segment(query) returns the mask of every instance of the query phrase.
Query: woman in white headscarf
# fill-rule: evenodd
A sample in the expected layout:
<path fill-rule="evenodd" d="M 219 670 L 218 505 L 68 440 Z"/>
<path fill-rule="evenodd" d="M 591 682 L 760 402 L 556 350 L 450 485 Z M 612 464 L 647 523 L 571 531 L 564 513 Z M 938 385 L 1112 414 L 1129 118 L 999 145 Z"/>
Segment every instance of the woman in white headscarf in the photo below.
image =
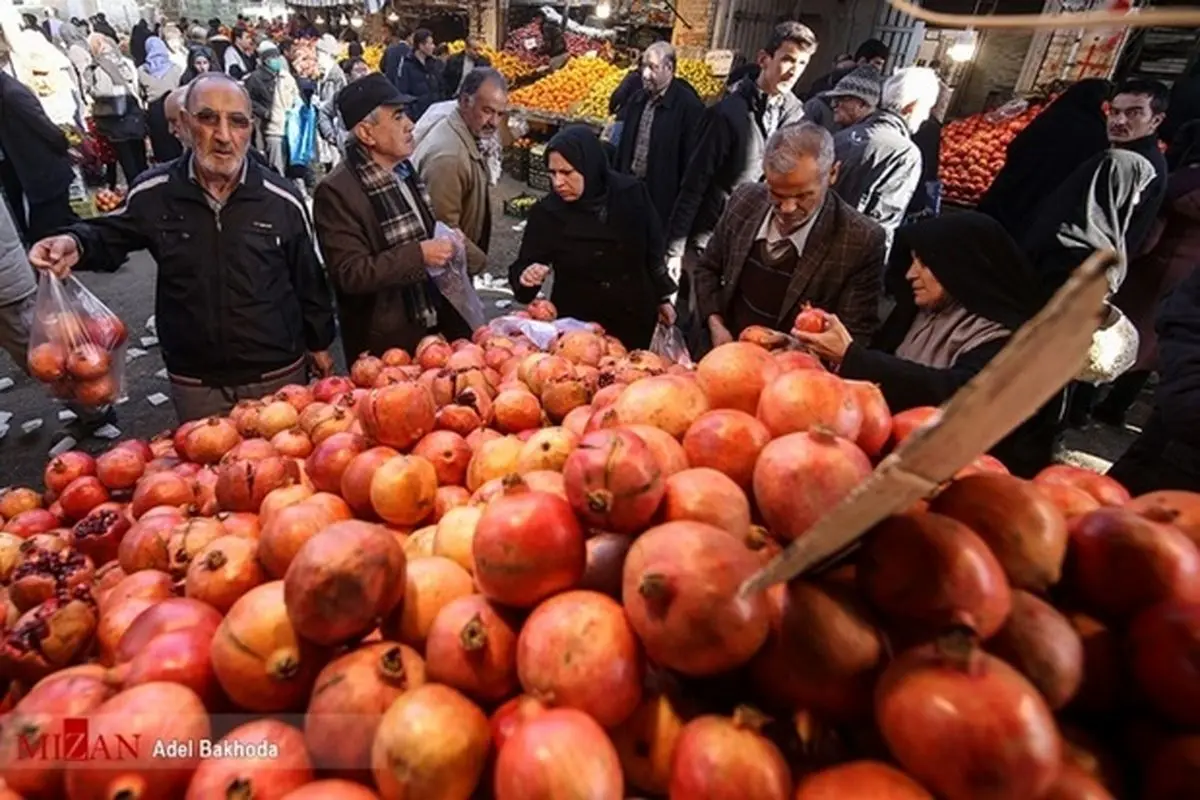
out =
<path fill-rule="evenodd" d="M 132 61 L 122 55 L 116 42 L 102 34 L 92 34 L 88 41 L 94 61 L 85 74 L 84 82 L 92 98 L 92 115 L 97 131 L 111 142 L 127 183 L 131 183 L 147 166 L 145 141 L 146 129 L 145 114 L 141 102 L 137 73 Z"/>
<path fill-rule="evenodd" d="M 340 53 L 340 46 L 334 37 L 326 33 L 318 42 L 316 47 L 319 70 L 320 74 L 316 104 L 319 109 L 332 108 L 338 92 L 348 84 L 348 79 L 337 60 Z M 330 171 L 341 159 L 340 147 L 322 136 L 317 139 L 319 161 Z"/>
<path fill-rule="evenodd" d="M 167 23 L 162 28 L 161 37 L 166 45 L 171 61 L 180 68 L 181 73 L 188 68 L 188 48 L 182 32 L 175 23 Z"/>

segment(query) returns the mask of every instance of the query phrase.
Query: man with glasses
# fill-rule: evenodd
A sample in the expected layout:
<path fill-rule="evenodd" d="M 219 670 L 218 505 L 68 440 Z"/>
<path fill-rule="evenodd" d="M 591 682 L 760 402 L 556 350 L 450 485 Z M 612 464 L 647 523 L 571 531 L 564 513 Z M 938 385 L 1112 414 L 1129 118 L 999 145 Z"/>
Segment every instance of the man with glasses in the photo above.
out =
<path fill-rule="evenodd" d="M 160 341 L 171 384 L 171 396 L 180 422 L 225 413 L 240 399 L 261 397 L 287 384 L 307 382 L 309 361 L 317 374 L 329 374 L 333 365 L 328 350 L 336 334 L 331 294 L 317 255 L 307 212 L 293 185 L 247 156 L 253 123 L 249 98 L 241 84 L 221 73 L 205 73 L 190 85 L 181 115 L 192 149 L 184 157 L 144 172 L 133 184 L 122 207 L 117 213 L 72 225 L 62 234 L 38 241 L 29 254 L 32 265 L 65 277 L 72 268 L 115 271 L 130 252 L 146 248 L 158 263 L 155 310 Z"/>

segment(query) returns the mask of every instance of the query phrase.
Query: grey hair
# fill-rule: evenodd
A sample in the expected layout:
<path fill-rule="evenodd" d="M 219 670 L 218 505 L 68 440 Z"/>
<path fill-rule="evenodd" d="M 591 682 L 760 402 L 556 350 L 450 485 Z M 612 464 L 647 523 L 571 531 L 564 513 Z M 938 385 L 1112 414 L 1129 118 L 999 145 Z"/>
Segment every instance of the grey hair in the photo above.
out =
<path fill-rule="evenodd" d="M 194 25 L 188 29 L 187 34 L 188 38 L 197 42 L 203 42 L 207 40 L 208 36 L 207 28 L 200 25 Z"/>
<path fill-rule="evenodd" d="M 220 82 L 238 89 L 250 106 L 251 102 L 250 97 L 244 85 L 236 79 L 223 72 L 210 71 L 198 74 L 187 86 L 182 108 L 191 114 L 192 109 L 192 99 L 200 85 L 207 82 Z"/>
<path fill-rule="evenodd" d="M 932 69 L 925 67 L 910 67 L 898 70 L 884 81 L 880 104 L 881 108 L 898 113 L 905 107 L 915 102 L 923 108 L 930 109 L 936 104 L 940 89 L 938 76 Z"/>
<path fill-rule="evenodd" d="M 499 86 L 506 94 L 508 90 L 507 81 L 499 71 L 490 67 L 478 67 L 471 70 L 463 79 L 458 94 L 459 99 L 473 98 L 485 83 L 491 82 Z"/>
<path fill-rule="evenodd" d="M 779 128 L 768 140 L 764 153 L 764 168 L 774 173 L 788 173 L 795 169 L 802 157 L 810 157 L 815 159 L 822 173 L 828 173 L 832 168 L 835 156 L 833 138 L 826 128 L 809 122 L 801 122 Z"/>
<path fill-rule="evenodd" d="M 677 63 L 677 57 L 675 48 L 669 42 L 663 41 L 659 41 L 651 44 L 644 50 L 642 58 L 652 53 L 658 55 L 666 62 L 670 64 L 672 72 L 676 71 Z"/>

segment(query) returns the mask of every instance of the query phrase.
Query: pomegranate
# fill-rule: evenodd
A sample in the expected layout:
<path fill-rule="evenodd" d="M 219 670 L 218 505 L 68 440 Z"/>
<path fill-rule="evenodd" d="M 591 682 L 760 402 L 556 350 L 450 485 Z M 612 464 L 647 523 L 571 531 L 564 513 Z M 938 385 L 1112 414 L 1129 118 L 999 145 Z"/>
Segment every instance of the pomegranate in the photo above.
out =
<path fill-rule="evenodd" d="M 1123 506 L 1131 500 L 1130 493 L 1115 480 L 1083 468 L 1062 464 L 1055 464 L 1044 469 L 1033 479 L 1036 484 L 1065 484 L 1079 488 L 1091 495 L 1103 506 Z"/>
<path fill-rule="evenodd" d="M 170 560 L 168 571 L 177 579 L 182 581 L 186 576 L 192 558 L 202 549 L 215 540 L 226 535 L 225 527 L 218 521 L 212 518 L 196 517 L 182 522 L 173 529 L 167 541 L 167 549 Z"/>
<path fill-rule="evenodd" d="M 147 640 L 128 660 L 121 661 L 110 675 L 125 688 L 158 681 L 167 681 L 187 687 L 196 693 L 210 710 L 223 704 L 223 696 L 214 674 L 210 659 L 210 650 L 216 628 L 215 623 L 167 631 Z M 136 620 L 126 637 L 138 631 L 138 624 Z M 151 608 L 138 619 L 151 613 Z"/>
<path fill-rule="evenodd" d="M 410 690 L 396 699 L 383 716 L 372 747 L 371 761 L 375 782 L 384 800 L 400 800 L 418 797 L 436 797 L 448 800 L 466 800 L 471 797 L 482 776 L 490 743 L 488 720 L 478 708 L 455 690 L 439 684 L 430 683 Z"/>
<path fill-rule="evenodd" d="M 383 352 L 381 361 L 384 366 L 399 367 L 408 365 L 412 363 L 412 358 L 403 348 L 389 348 Z"/>
<path fill-rule="evenodd" d="M 1072 764 L 1064 764 L 1056 780 L 1047 793 L 1042 796 L 1042 800 L 1115 800 L 1102 783 L 1082 769 Z"/>
<path fill-rule="evenodd" d="M 222 621 L 213 641 L 211 655 L 213 668 L 222 688 L 237 705 L 247 710 L 263 712 L 283 711 L 299 707 L 310 692 L 323 660 L 323 655 L 297 636 L 289 621 L 284 601 L 284 582 L 274 581 L 253 588 L 237 601 Z"/>
<path fill-rule="evenodd" d="M 601 358 L 605 355 L 606 347 L 602 337 L 590 331 L 583 331 L 579 330 L 565 333 L 553 343 L 553 352 L 576 364 L 587 364 L 593 366 L 599 366 Z"/>
<path fill-rule="evenodd" d="M 67 374 L 81 381 L 94 381 L 104 377 L 109 371 L 111 367 L 111 355 L 102 347 L 95 344 L 85 343 L 74 347 L 68 354 L 66 364 Z"/>
<path fill-rule="evenodd" d="M 61 590 L 54 596 L 29 609 L 4 631 L 0 644 L 0 674 L 31 685 L 53 672 L 82 659 L 92 646 L 97 629 L 97 611 L 95 602 L 87 585 Z"/>
<path fill-rule="evenodd" d="M 103 615 L 118 603 L 131 598 L 139 598 L 157 601 L 173 596 L 174 592 L 174 583 L 170 575 L 165 572 L 154 570 L 143 570 L 126 576 L 105 593 L 96 597 Z"/>
<path fill-rule="evenodd" d="M 317 402 L 330 403 L 334 402 L 339 396 L 353 391 L 354 385 L 350 379 L 344 376 L 333 375 L 320 379 L 313 384 L 311 391 L 312 398 Z"/>
<path fill-rule="evenodd" d="M 470 500 L 471 495 L 466 489 L 460 486 L 440 486 L 435 494 L 433 520 L 435 524 L 442 519 L 450 509 L 467 505 Z"/>
<path fill-rule="evenodd" d="M 21 558 L 13 570 L 8 588 L 8 600 L 20 611 L 25 611 L 57 595 L 72 589 L 91 585 L 95 572 L 93 564 L 86 556 L 68 548 L 54 551 L 29 545 L 22 548 Z"/>
<path fill-rule="evenodd" d="M 665 488 L 658 465 L 651 452 L 636 434 L 624 429 L 612 429 L 593 432 L 585 436 L 567 458 L 563 468 L 563 476 L 571 506 L 586 525 L 603 530 L 624 533 L 631 533 L 644 529 L 653 517 L 662 500 Z"/>
<path fill-rule="evenodd" d="M 262 719 L 245 723 L 226 734 L 213 750 L 219 753 L 229 753 L 208 758 L 202 761 L 191 780 L 184 800 L 203 800 L 246 797 L 255 800 L 279 800 L 292 791 L 312 783 L 314 775 L 302 732 L 291 725 L 272 719 Z"/>
<path fill-rule="evenodd" d="M 317 767 L 340 777 L 362 779 L 371 765 L 371 748 L 381 719 L 393 702 L 406 692 L 426 684 L 425 664 L 414 649 L 389 641 L 382 641 L 364 645 L 333 660 L 322 669 L 315 682 L 305 718 L 305 741 Z"/>
<path fill-rule="evenodd" d="M 580 439 L 577 435 L 562 427 L 552 427 L 536 430 L 524 444 L 516 465 L 516 470 L 520 475 L 537 470 L 545 470 L 562 472 L 568 457 L 578 446 Z"/>
<path fill-rule="evenodd" d="M 299 478 L 299 470 L 296 462 L 277 456 L 273 456 L 256 461 L 236 461 L 222 463 L 219 469 L 216 496 L 221 508 L 228 511 L 257 512 L 268 494 L 274 490 L 295 483 Z"/>
<path fill-rule="evenodd" d="M 795 580 L 785 586 L 772 587 L 768 594 L 771 622 L 771 632 L 766 644 L 750 663 L 751 681 L 758 694 L 775 706 L 792 710 L 810 710 L 832 722 L 855 722 L 870 714 L 870 692 L 884 662 L 884 642 L 872 616 L 852 590 L 838 584 Z"/>
<path fill-rule="evenodd" d="M 766 385 L 779 376 L 781 370 L 770 353 L 757 345 L 740 342 L 731 342 L 715 348 L 703 357 L 697 365 L 696 378 L 709 401 L 710 407 L 716 409 L 736 409 L 753 415 L 758 407 L 759 397 Z"/>
<path fill-rule="evenodd" d="M 698 522 L 670 522 L 651 529 L 635 540 L 625 559 L 622 596 L 628 618 L 653 661 L 688 675 L 708 675 L 730 670 L 748 661 L 766 640 L 769 626 L 768 606 L 764 596 L 738 597 L 739 585 L 759 567 L 759 560 L 744 544 L 720 529 Z"/>
<path fill-rule="evenodd" d="M 390 613 L 403 598 L 405 559 L 401 546 L 389 531 L 377 525 L 351 520 L 327 528 L 309 539 L 301 548 L 289 566 L 284 581 L 284 598 L 289 619 L 298 634 L 319 645 L 335 645 L 364 636 L 376 627 L 378 620 Z"/>
<path fill-rule="evenodd" d="M 258 515 L 247 512 L 221 512 L 216 515 L 216 519 L 221 522 L 229 535 L 235 536 L 257 542 L 261 534 L 261 526 Z"/>
<path fill-rule="evenodd" d="M 1154 522 L 1173 525 L 1200 547 L 1200 494 L 1194 492 L 1171 490 L 1162 490 L 1143 495 L 1126 504 L 1126 508 Z"/>
<path fill-rule="evenodd" d="M 556 495 L 530 490 L 523 480 L 516 478 L 508 483 L 504 492 L 485 507 L 476 527 L 472 548 L 476 582 L 481 592 L 490 599 L 505 605 L 526 608 L 534 607 L 545 598 L 576 585 L 584 573 L 586 554 L 583 532 L 569 504 Z"/>
<path fill-rule="evenodd" d="M 629 717 L 641 702 L 643 666 L 637 640 L 619 604 L 606 596 L 594 592 L 570 591 L 548 599 L 537 607 L 522 626 L 517 647 L 517 668 L 522 686 L 526 693 L 549 698 L 553 704 L 580 709 L 606 727 L 612 727 Z"/>
<path fill-rule="evenodd" d="M 931 501 L 930 510 L 960 521 L 982 538 L 999 560 L 1012 586 L 1037 593 L 1044 592 L 1059 580 L 1068 540 L 1066 522 L 1061 512 L 1030 483 L 1008 475 L 978 474 L 953 481 Z"/>
<path fill-rule="evenodd" d="M 1084 653 L 1082 640 L 1069 621 L 1052 606 L 1035 596 L 1024 591 L 1017 590 L 1012 593 L 1012 611 L 1001 630 L 987 642 L 987 649 L 1021 672 L 1041 694 L 1050 708 L 1055 711 L 1065 706 L 1077 692 L 1083 679 Z"/>
<path fill-rule="evenodd" d="M 341 478 L 350 461 L 368 447 L 363 436 L 348 432 L 332 434 L 321 443 L 315 445 L 313 451 L 306 459 L 306 472 L 315 489 L 324 492 L 340 492 Z"/>
<path fill-rule="evenodd" d="M 1148 608 L 1136 617 L 1130 627 L 1132 672 L 1140 690 L 1157 712 L 1178 725 L 1190 728 L 1200 728 L 1200 603 L 1167 602 Z"/>
<path fill-rule="evenodd" d="M 90 475 L 77 478 L 64 489 L 59 497 L 58 502 L 66 519 L 70 521 L 82 520 L 93 509 L 109 500 L 109 492 L 96 477 Z"/>
<path fill-rule="evenodd" d="M 256 437 L 244 439 L 228 452 L 222 461 L 254 461 L 280 455 L 266 439 Z"/>
<path fill-rule="evenodd" d="M 396 456 L 382 463 L 376 470 L 371 480 L 369 491 L 370 502 L 376 514 L 385 521 L 397 525 L 416 525 L 432 513 L 434 497 L 437 487 L 436 471 L 430 462 L 418 456 Z"/>
<path fill-rule="evenodd" d="M 1106 716 L 1112 713 L 1117 707 L 1125 688 L 1126 678 L 1122 650 L 1124 643 L 1118 633 L 1112 630 L 1099 621 L 1082 613 L 1068 614 L 1068 619 L 1081 641 L 1083 650 L 1083 680 L 1071 704 L 1072 708 L 1087 714 Z"/>
<path fill-rule="evenodd" d="M 1060 769 L 1062 745 L 1054 719 L 1038 692 L 1014 668 L 976 648 L 969 637 L 953 633 L 934 643 L 909 650 L 887 667 L 876 688 L 876 721 L 889 749 L 905 770 L 946 800 L 989 798 L 1040 798 L 1054 782 Z"/>
<path fill-rule="evenodd" d="M 668 790 L 673 753 L 684 722 L 669 693 L 664 690 L 647 694 L 633 714 L 610 732 L 626 779 L 635 787 L 652 795 L 665 796 Z"/>
<path fill-rule="evenodd" d="M 514 729 L 499 752 L 495 767 L 494 797 L 498 800 L 557 800 L 564 797 L 587 797 L 596 800 L 621 800 L 625 795 L 619 757 L 611 741 L 597 722 L 582 712 L 567 707 L 545 711 L 529 717 Z"/>
<path fill-rule="evenodd" d="M 63 379 L 67 373 L 67 348 L 61 344 L 56 342 L 45 342 L 29 349 L 27 363 L 31 375 L 43 383 L 52 383 Z"/>
<path fill-rule="evenodd" d="M 341 487 L 341 495 L 357 516 L 368 519 L 374 517 L 374 511 L 371 504 L 370 496 L 371 482 L 377 470 L 385 462 L 399 455 L 398 451 L 389 447 L 379 446 L 363 451 L 351 460 L 342 474 Z"/>
<path fill-rule="evenodd" d="M 791 775 L 779 749 L 760 733 L 765 718 L 751 709 L 742 706 L 729 718 L 713 715 L 700 716 L 685 725 L 678 736 L 672 761 L 669 791 L 671 797 L 700 797 L 722 800 L 751 797 L 767 800 L 786 800 L 791 797 Z"/>
<path fill-rule="evenodd" d="M 921 406 L 908 409 L 894 415 L 892 422 L 892 435 L 893 443 L 897 445 L 901 443 L 919 429 L 940 418 L 940 409 L 930 406 Z"/>
<path fill-rule="evenodd" d="M 1099 502 L 1088 493 L 1074 486 L 1063 484 L 1044 484 L 1033 483 L 1034 488 L 1053 503 L 1060 511 L 1068 523 L 1076 518 L 1101 507 Z"/>
<path fill-rule="evenodd" d="M 8 520 L 2 530 L 23 539 L 27 539 L 38 534 L 46 533 L 57 528 L 61 521 L 55 514 L 45 509 L 36 508 L 20 512 Z"/>
<path fill-rule="evenodd" d="M 372 388 L 376 382 L 385 365 L 382 359 L 373 356 L 368 352 L 361 353 L 350 368 L 350 377 L 356 386 L 363 388 Z"/>
<path fill-rule="evenodd" d="M 754 466 L 762 450 L 771 439 L 770 433 L 762 423 L 751 414 L 733 409 L 718 409 L 704 414 L 691 425 L 682 440 L 687 463 L 694 467 L 708 467 L 724 473 L 745 491 L 751 491 Z"/>
<path fill-rule="evenodd" d="M 727 531 L 735 537 L 744 540 L 750 535 L 751 524 L 749 502 L 744 492 L 729 477 L 713 469 L 705 468 L 686 469 L 669 477 L 666 482 L 666 489 L 660 515 L 663 521 L 692 520 L 709 524 Z"/>
<path fill-rule="evenodd" d="M 608 533 L 599 533 L 588 538 L 586 542 L 586 563 L 584 575 L 577 584 L 578 588 L 601 593 L 620 600 L 621 592 L 623 566 L 628 551 L 633 541 L 632 537 L 620 534 Z"/>
<path fill-rule="evenodd" d="M 878 761 L 853 761 L 816 772 L 803 778 L 797 787 L 793 800 L 934 800 L 933 796 L 912 778 L 896 768 Z"/>
<path fill-rule="evenodd" d="M 138 798 L 142 800 L 173 800 L 183 795 L 200 759 L 199 754 L 165 760 L 154 755 L 156 742 L 196 742 L 210 737 L 209 717 L 199 697 L 187 687 L 167 682 L 151 682 L 125 690 L 95 709 L 89 719 L 89 740 L 113 743 L 87 761 L 73 765 L 66 773 L 66 793 L 71 800 L 102 800 L 110 798 Z"/>
<path fill-rule="evenodd" d="M 494 703 L 510 697 L 517 687 L 517 636 L 515 623 L 494 607 L 481 595 L 468 595 L 452 600 L 441 608 L 429 629 L 425 649 L 429 679 L 452 687 L 481 703 Z"/>
<path fill-rule="evenodd" d="M 282 579 L 294 558 L 304 544 L 319 532 L 335 523 L 333 516 L 320 507 L 306 503 L 302 503 L 282 509 L 275 515 L 270 524 L 263 528 L 259 541 L 257 554 L 268 575 L 277 579 Z"/>
<path fill-rule="evenodd" d="M 939 633 L 953 626 L 966 626 L 984 639 L 996 634 L 1011 610 L 1012 596 L 1010 586 L 998 561 L 983 541 L 969 529 L 951 518 L 929 512 L 916 512 L 892 516 L 878 525 L 868 534 L 858 562 L 856 577 L 861 592 L 877 610 L 896 623 L 926 633 Z"/>
<path fill-rule="evenodd" d="M 380 627 L 385 637 L 401 642 L 423 652 L 429 631 L 441 610 L 454 600 L 471 595 L 475 590 L 470 573 L 451 559 L 435 555 L 415 559 L 407 562 L 403 602 Z"/>
<path fill-rule="evenodd" d="M 75 401 L 86 407 L 99 407 L 107 405 L 117 400 L 119 387 L 110 373 L 94 380 L 81 381 L 75 384 L 73 393 Z"/>
<path fill-rule="evenodd" d="M 312 498 L 314 493 L 310 487 L 302 483 L 296 483 L 275 489 L 268 493 L 260 505 L 258 512 L 261 525 L 266 526 L 270 524 L 277 514 L 285 508 L 305 502 Z"/>
<path fill-rule="evenodd" d="M 139 519 L 121 539 L 118 549 L 118 560 L 123 570 L 128 574 L 134 574 L 140 570 L 149 569 L 165 572 L 169 571 L 171 562 L 168 546 L 169 538 L 176 525 L 184 521 L 183 513 L 174 508 L 170 508 L 170 513 L 157 513 L 152 516 L 148 514 Z"/>
<path fill-rule="evenodd" d="M 863 419 L 863 412 L 857 401 L 855 393 L 838 377 L 829 373 L 813 370 L 801 370 L 784 373 L 768 384 L 762 392 L 756 414 L 775 438 L 796 432 L 805 432 L 817 427 L 823 427 L 852 442 L 860 435 Z"/>
<path fill-rule="evenodd" d="M 613 404 L 618 420 L 624 424 L 644 424 L 660 428 L 678 440 L 682 438 L 693 422 L 710 408 L 707 397 L 697 381 L 691 378 L 677 375 L 660 375 L 646 378 L 630 385 L 624 390 Z"/>
<path fill-rule="evenodd" d="M 238 599 L 251 589 L 266 581 L 266 574 L 257 558 L 257 542 L 236 536 L 224 535 L 215 539 L 196 553 L 188 566 L 185 583 L 185 596 L 207 603 L 223 613 L 227 612 Z"/>
<path fill-rule="evenodd" d="M 288 793 L 282 800 L 379 800 L 379 795 L 357 783 L 339 779 L 319 780 L 301 787 Z"/>
<path fill-rule="evenodd" d="M 850 441 L 822 430 L 789 434 L 772 441 L 764 447 L 755 466 L 753 478 L 754 499 L 770 532 L 786 541 L 800 537 L 821 517 L 868 477 L 872 470 L 870 462 L 862 451 Z"/>
<path fill-rule="evenodd" d="M 314 397 L 308 387 L 296 384 L 291 384 L 283 386 L 274 396 L 274 399 L 288 401 L 299 412 L 301 412 L 314 402 Z"/>
<path fill-rule="evenodd" d="M 157 602 L 137 617 L 122 636 L 115 653 L 117 663 L 128 662 L 138 655 L 156 637 L 179 630 L 207 630 L 210 634 L 222 622 L 220 612 L 205 603 L 190 598 L 170 597 Z"/>
<path fill-rule="evenodd" d="M 96 474 L 103 485 L 110 490 L 128 490 L 134 488 L 145 471 L 147 461 L 139 451 L 131 447 L 119 446 L 100 455 L 96 460 Z"/>
<path fill-rule="evenodd" d="M 96 475 L 96 462 L 90 455 L 77 451 L 68 451 L 52 459 L 45 468 L 43 478 L 47 490 L 61 495 L 70 484 L 80 477 Z"/>
<path fill-rule="evenodd" d="M 879 386 L 871 382 L 850 380 L 844 383 L 850 390 L 863 414 L 863 421 L 855 443 L 873 460 L 879 458 L 891 438 L 893 421 L 887 403 Z"/>
<path fill-rule="evenodd" d="M 578 438 L 584 434 L 587 423 L 595 409 L 594 405 L 589 404 L 575 408 L 565 416 L 561 424 L 562 428 L 572 433 Z"/>
<path fill-rule="evenodd" d="M 520 457 L 525 443 L 515 436 L 504 436 L 482 442 L 473 456 L 468 466 L 466 478 L 466 487 L 474 492 L 490 480 L 516 472 Z"/>
<path fill-rule="evenodd" d="M 139 519 L 144 513 L 152 508 L 160 506 L 185 507 L 193 503 L 195 498 L 191 482 L 172 472 L 162 472 L 146 476 L 138 482 L 131 501 L 130 511 L 135 520 Z"/>
<path fill-rule="evenodd" d="M 0 491 L 0 517 L 10 520 L 23 512 L 42 508 L 42 497 L 35 491 L 26 487 L 17 487 Z"/>
<path fill-rule="evenodd" d="M 300 459 L 305 459 L 311 454 L 314 448 L 312 442 L 306 433 L 297 426 L 277 433 L 271 440 L 271 445 L 280 455 Z"/>
<path fill-rule="evenodd" d="M 431 432 L 425 436 L 414 446 L 412 454 L 424 458 L 434 466 L 439 487 L 462 486 L 472 456 L 472 452 L 464 437 L 454 432 L 441 430 Z"/>
<path fill-rule="evenodd" d="M 68 541 L 71 546 L 91 559 L 94 564 L 104 564 L 117 559 L 120 542 L 130 528 L 130 522 L 121 505 L 114 503 L 102 503 L 94 508 L 72 528 Z"/>
<path fill-rule="evenodd" d="M 190 428 L 184 440 L 182 454 L 191 461 L 203 464 L 216 464 L 241 441 L 241 436 L 233 422 L 227 418 L 213 416 Z"/>
<path fill-rule="evenodd" d="M 1126 619 L 1161 601 L 1200 602 L 1200 549 L 1175 528 L 1146 520 L 1129 509 L 1103 508 L 1076 519 L 1070 528 L 1071 546 L 1067 562 L 1071 591 L 1087 608 L 1107 617 Z"/>
<path fill-rule="evenodd" d="M 776 362 L 780 367 L 782 372 L 785 372 L 804 369 L 825 370 L 824 366 L 818 357 L 805 350 L 775 350 L 772 354 Z"/>
<path fill-rule="evenodd" d="M 415 383 L 400 383 L 373 390 L 359 406 L 358 414 L 367 435 L 381 444 L 403 451 L 409 449 L 424 436 L 434 429 L 436 408 L 433 398 L 426 388 Z"/>
<path fill-rule="evenodd" d="M 497 752 L 502 750 L 507 741 L 520 725 L 548 710 L 547 706 L 537 698 L 527 695 L 520 695 L 500 705 L 493 713 L 489 721 L 493 741 Z"/>

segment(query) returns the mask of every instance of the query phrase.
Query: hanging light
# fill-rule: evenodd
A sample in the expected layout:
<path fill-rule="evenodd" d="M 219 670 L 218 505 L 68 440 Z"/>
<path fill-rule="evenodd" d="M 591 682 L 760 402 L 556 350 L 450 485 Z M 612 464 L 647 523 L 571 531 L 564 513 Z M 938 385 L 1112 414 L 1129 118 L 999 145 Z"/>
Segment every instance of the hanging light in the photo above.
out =
<path fill-rule="evenodd" d="M 596 17 L 602 20 L 609 18 L 611 13 L 611 4 L 607 0 L 603 0 L 595 6 L 595 13 Z"/>
<path fill-rule="evenodd" d="M 363 18 L 357 14 L 356 14 L 350 18 L 350 25 L 356 29 L 361 28 L 364 23 Z"/>
<path fill-rule="evenodd" d="M 315 24 L 320 25 L 324 25 L 326 22 L 325 18 L 322 15 L 318 14 L 315 19 Z"/>
<path fill-rule="evenodd" d="M 962 37 L 957 39 L 947 50 L 947 56 L 953 61 L 957 63 L 963 63 L 971 60 L 975 54 L 976 50 L 976 33 L 969 28 Z"/>

